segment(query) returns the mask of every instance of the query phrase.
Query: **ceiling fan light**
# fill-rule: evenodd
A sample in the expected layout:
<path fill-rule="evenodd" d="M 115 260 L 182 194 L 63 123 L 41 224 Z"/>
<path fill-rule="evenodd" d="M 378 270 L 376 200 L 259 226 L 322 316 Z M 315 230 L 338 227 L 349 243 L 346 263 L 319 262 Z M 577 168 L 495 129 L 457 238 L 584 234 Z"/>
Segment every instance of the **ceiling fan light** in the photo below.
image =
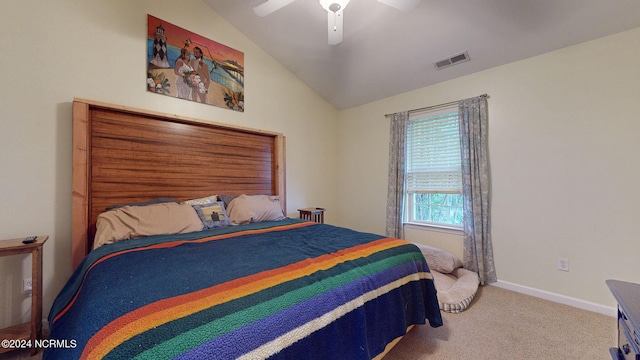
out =
<path fill-rule="evenodd" d="M 350 1 L 351 0 L 319 0 L 320 5 L 328 12 L 334 12 L 334 13 L 340 10 L 342 10 L 347 6 Z M 335 5 L 339 6 L 336 9 Z"/>

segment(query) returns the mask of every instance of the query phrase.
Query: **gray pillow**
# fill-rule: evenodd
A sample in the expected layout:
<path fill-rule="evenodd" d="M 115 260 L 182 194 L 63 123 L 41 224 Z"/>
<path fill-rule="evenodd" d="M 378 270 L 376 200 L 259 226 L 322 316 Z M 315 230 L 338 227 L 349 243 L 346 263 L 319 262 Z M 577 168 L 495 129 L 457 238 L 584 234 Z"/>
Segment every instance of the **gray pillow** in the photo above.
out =
<path fill-rule="evenodd" d="M 161 203 L 179 203 L 179 201 L 175 199 L 171 198 L 157 198 L 148 201 L 140 202 L 129 203 L 113 205 L 106 208 L 106 212 L 107 211 L 126 206 L 144 206 L 156 204 Z"/>

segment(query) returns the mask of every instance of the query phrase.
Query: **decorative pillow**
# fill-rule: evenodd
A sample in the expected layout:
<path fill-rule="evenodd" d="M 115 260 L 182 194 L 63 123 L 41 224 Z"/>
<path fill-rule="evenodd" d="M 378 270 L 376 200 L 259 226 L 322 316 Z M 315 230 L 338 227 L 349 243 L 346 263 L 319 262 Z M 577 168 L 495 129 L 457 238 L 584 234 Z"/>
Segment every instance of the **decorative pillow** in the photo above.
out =
<path fill-rule="evenodd" d="M 253 222 L 272 221 L 277 221 L 285 218 L 278 196 L 258 195 L 249 196 L 244 194 L 235 198 L 228 206 L 227 212 L 233 224 L 245 224 Z"/>
<path fill-rule="evenodd" d="M 430 270 L 434 270 L 444 274 L 448 274 L 452 272 L 457 268 L 463 267 L 462 261 L 452 254 L 440 249 L 426 245 L 422 244 L 414 244 L 420 249 L 424 256 L 427 261 Z"/>
<path fill-rule="evenodd" d="M 202 205 L 192 205 L 204 225 L 204 228 L 209 229 L 227 226 L 231 225 L 231 221 L 229 219 L 225 210 L 224 204 L 221 200 L 213 203 Z"/>
<path fill-rule="evenodd" d="M 93 249 L 97 248 L 102 245 L 128 239 L 154 235 L 185 233 L 203 230 L 203 224 L 192 206 L 169 202 L 142 206 L 125 206 L 102 213 L 98 216 L 96 225 L 97 229 Z"/>
<path fill-rule="evenodd" d="M 167 198 L 161 197 L 162 198 L 158 198 L 147 201 L 141 202 L 128 203 L 124 204 L 113 205 L 106 208 L 106 211 L 127 206 L 144 206 L 151 205 L 159 203 L 179 203 L 179 201 L 175 199 L 171 198 Z"/>
<path fill-rule="evenodd" d="M 193 206 L 196 205 L 204 205 L 214 203 L 218 201 L 218 195 L 210 195 L 210 196 L 202 198 L 187 200 L 182 202 L 182 204 L 185 204 Z"/>

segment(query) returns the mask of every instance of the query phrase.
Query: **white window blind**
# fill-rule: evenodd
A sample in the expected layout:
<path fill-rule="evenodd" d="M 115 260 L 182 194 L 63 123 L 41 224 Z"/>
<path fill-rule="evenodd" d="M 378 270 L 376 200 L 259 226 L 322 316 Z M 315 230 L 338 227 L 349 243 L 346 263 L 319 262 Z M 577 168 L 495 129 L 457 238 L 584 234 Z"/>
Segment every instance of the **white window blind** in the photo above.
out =
<path fill-rule="evenodd" d="M 460 140 L 457 108 L 449 108 L 436 114 L 432 112 L 412 115 L 409 120 L 407 136 L 406 181 L 406 193 L 462 193 Z"/>

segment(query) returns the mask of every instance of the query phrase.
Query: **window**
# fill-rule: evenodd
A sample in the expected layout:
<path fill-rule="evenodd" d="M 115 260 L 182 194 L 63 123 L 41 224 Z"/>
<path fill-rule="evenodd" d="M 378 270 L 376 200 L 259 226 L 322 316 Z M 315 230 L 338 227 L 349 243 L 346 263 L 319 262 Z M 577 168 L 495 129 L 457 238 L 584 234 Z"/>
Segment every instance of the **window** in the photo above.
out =
<path fill-rule="evenodd" d="M 463 223 L 463 207 L 460 142 L 457 107 L 451 107 L 437 111 L 432 111 L 412 114 L 409 119 L 407 134 L 406 175 L 405 192 L 407 208 L 407 221 L 412 223 L 427 224 L 461 228 Z"/>

